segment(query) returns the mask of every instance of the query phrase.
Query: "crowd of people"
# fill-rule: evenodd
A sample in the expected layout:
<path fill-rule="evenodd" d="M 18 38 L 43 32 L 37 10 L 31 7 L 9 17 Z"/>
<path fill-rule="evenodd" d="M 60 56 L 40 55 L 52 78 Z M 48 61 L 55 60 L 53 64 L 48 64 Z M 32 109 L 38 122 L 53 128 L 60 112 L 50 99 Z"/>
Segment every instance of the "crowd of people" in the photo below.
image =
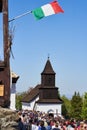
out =
<path fill-rule="evenodd" d="M 76 121 L 75 119 L 69 120 L 67 120 L 57 115 L 55 117 L 54 114 L 50 113 L 46 113 L 37 111 L 38 112 L 34 111 L 24 110 L 26 111 L 19 111 L 18 114 L 19 115 L 18 126 L 19 130 L 87 130 L 87 121 Z"/>

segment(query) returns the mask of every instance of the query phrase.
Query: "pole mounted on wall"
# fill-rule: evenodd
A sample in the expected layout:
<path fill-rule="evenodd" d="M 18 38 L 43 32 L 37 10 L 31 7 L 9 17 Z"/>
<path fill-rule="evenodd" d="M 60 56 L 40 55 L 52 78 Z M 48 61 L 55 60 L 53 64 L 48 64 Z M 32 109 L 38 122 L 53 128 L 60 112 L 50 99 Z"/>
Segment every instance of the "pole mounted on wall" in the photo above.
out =
<path fill-rule="evenodd" d="M 8 21 L 9 22 L 11 22 L 17 19 L 29 14 L 33 12 L 31 11 L 27 11 L 27 12 L 17 16 Z"/>
<path fill-rule="evenodd" d="M 1 61 L 0 64 L 0 81 L 2 81 L 1 84 L 2 82 L 1 89 L 0 87 L 2 93 L 4 94 L 2 96 L 0 93 L 0 106 L 5 107 L 9 107 L 10 103 L 10 63 L 9 50 L 7 53 L 9 40 L 9 36 L 8 21 L 8 0 L 0 0 L 0 13 L 2 13 L 3 25 L 3 46 L 4 50 L 3 48 L 4 54 L 4 61 Z"/>

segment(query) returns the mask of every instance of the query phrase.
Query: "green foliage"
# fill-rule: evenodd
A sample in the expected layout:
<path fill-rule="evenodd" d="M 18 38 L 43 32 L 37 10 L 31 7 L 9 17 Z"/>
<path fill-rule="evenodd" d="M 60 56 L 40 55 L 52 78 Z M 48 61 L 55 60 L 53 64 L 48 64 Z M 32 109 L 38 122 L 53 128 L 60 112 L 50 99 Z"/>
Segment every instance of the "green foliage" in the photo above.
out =
<path fill-rule="evenodd" d="M 21 101 L 24 96 L 26 93 L 27 92 L 22 92 L 24 93 L 17 93 L 16 96 L 16 108 L 17 110 L 21 110 L 22 109 L 22 105 Z"/>
<path fill-rule="evenodd" d="M 67 119 L 71 118 L 70 117 L 71 105 L 71 104 L 70 100 L 66 97 L 65 96 L 64 94 L 62 97 L 61 97 L 63 101 L 62 108 L 62 115 Z"/>
<path fill-rule="evenodd" d="M 83 97 L 83 103 L 81 116 L 84 120 L 87 120 L 87 93 L 86 91 Z"/>
<path fill-rule="evenodd" d="M 81 119 L 82 106 L 83 102 L 82 103 L 82 98 L 79 93 L 80 92 L 76 93 L 76 91 L 72 97 L 71 102 L 71 117 L 76 119 L 79 120 Z"/>
<path fill-rule="evenodd" d="M 34 87 L 29 87 L 28 91 L 23 92 L 21 93 L 17 93 L 16 96 L 16 108 L 17 110 L 21 110 L 22 108 L 22 101 L 23 97 L 25 97 L 33 88 Z"/>
<path fill-rule="evenodd" d="M 59 89 L 58 92 L 58 98 L 61 98 Z"/>
<path fill-rule="evenodd" d="M 87 91 L 82 98 L 79 93 L 80 92 L 75 92 L 71 99 L 72 100 L 70 100 L 64 96 L 61 97 L 63 101 L 62 108 L 62 113 L 65 118 L 69 118 L 79 120 L 83 120 L 81 119 L 86 120 L 87 120 Z"/>

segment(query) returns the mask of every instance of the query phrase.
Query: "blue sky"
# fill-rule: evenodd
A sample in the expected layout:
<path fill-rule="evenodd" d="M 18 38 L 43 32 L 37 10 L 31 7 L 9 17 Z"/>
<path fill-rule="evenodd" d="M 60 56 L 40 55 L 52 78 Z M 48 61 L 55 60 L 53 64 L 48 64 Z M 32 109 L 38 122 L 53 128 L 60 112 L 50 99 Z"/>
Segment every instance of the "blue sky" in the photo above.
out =
<path fill-rule="evenodd" d="M 15 21 L 9 23 L 10 28 L 15 28 L 13 35 L 14 35 L 12 49 L 15 59 L 13 59 L 11 55 L 10 61 L 11 69 L 12 70 L 20 76 L 20 77 L 16 85 L 17 89 L 17 92 L 21 92 L 26 91 L 31 87 L 35 87 L 37 84 L 41 83 L 41 73 L 43 70 L 49 54 L 50 60 L 54 70 L 56 73 L 56 85 L 59 89 L 61 95 L 71 96 L 73 95 L 75 91 L 80 92 L 81 96 L 83 93 L 87 91 L 87 35 L 87 0 L 58 0 L 58 2 L 64 11 L 64 13 L 61 13 L 44 18 L 38 21 L 37 22 L 32 14 L 30 14 L 25 16 L 15 20 Z M 52 1 L 48 0 L 34 0 L 36 1 L 28 0 L 9 0 L 9 19 L 11 19 L 30 10 L 30 11 L 34 9 L 50 2 Z M 2 51 L 3 46 L 1 43 L 0 48 L 0 58 L 4 57 L 3 56 Z M 2 28 L 2 24 L 0 21 L 0 28 Z M 1 15 L 0 18 L 1 20 Z M 0 33 L 1 35 L 1 30 Z"/>

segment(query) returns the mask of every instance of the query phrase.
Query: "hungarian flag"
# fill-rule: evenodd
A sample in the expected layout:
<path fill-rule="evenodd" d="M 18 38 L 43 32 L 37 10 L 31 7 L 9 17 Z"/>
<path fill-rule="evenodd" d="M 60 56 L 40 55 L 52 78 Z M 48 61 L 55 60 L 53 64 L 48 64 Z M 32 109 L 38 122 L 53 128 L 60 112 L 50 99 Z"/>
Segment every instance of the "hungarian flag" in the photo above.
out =
<path fill-rule="evenodd" d="M 51 15 L 56 14 L 61 12 L 62 14 L 64 12 L 60 6 L 57 1 L 54 1 L 50 3 L 42 6 L 41 7 L 34 10 L 32 12 L 37 20 L 38 20 L 44 17 Z"/>
<path fill-rule="evenodd" d="M 0 0 L 0 14 L 2 11 L 2 0 Z"/>

